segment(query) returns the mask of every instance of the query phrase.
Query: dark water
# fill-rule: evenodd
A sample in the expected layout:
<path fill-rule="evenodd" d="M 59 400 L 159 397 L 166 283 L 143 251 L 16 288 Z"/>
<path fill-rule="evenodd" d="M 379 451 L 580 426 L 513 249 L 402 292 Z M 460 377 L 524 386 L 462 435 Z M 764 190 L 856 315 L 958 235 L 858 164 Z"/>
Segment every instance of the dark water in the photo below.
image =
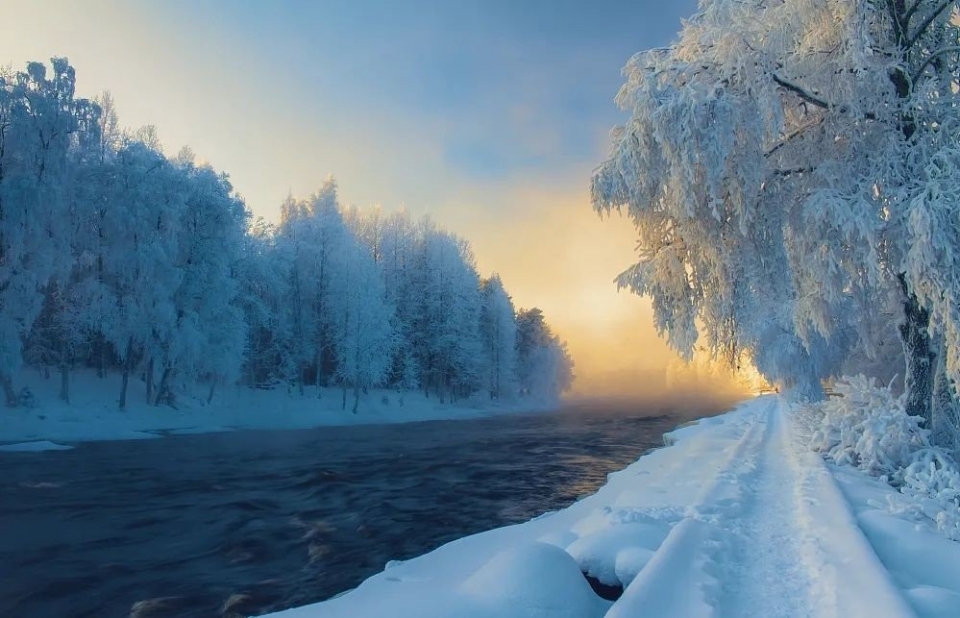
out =
<path fill-rule="evenodd" d="M 709 412 L 593 408 L 493 419 L 291 431 L 257 431 L 169 437 L 160 440 L 80 444 L 75 450 L 43 453 L 0 453 L 0 616 L 7 618 L 215 617 L 257 614 L 329 598 L 381 570 L 386 560 L 411 558 L 462 535 L 529 519 L 544 511 L 561 508 L 601 486 L 608 473 L 626 466 L 647 449 L 661 444 L 661 435 L 686 418 Z"/>

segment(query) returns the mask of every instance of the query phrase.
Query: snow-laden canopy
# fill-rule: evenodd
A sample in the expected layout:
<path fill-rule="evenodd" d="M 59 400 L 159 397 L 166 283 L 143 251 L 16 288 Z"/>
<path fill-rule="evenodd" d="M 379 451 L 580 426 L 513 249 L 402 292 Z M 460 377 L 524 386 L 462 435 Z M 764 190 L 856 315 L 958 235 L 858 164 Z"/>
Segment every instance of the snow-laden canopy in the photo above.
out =
<path fill-rule="evenodd" d="M 749 352 L 763 374 L 775 380 L 798 383 L 813 394 L 818 379 L 835 374 L 855 347 L 875 355 L 886 312 L 898 310 L 908 366 L 907 383 L 917 413 L 930 398 L 933 349 L 929 334 L 942 338 L 948 375 L 960 379 L 960 286 L 957 276 L 960 151 L 957 142 L 958 29 L 953 20 L 957 3 L 928 0 L 704 0 L 672 46 L 639 53 L 629 61 L 617 102 L 631 117 L 614 131 L 610 156 L 595 173 L 592 184 L 593 203 L 598 212 L 625 211 L 638 229 L 638 261 L 618 278 L 618 285 L 652 297 L 658 327 L 676 349 L 689 356 L 702 333 L 714 355 Z"/>

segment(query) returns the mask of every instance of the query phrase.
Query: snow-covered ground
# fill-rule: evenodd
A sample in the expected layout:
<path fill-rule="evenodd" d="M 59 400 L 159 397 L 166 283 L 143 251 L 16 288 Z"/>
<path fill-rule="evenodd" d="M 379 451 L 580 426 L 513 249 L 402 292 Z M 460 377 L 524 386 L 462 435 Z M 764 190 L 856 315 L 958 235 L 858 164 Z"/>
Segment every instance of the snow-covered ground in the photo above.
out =
<path fill-rule="evenodd" d="M 472 418 L 499 414 L 553 409 L 558 403 L 526 398 L 498 402 L 482 396 L 454 403 L 440 403 L 436 397 L 427 398 L 420 392 L 399 393 L 391 390 L 372 390 L 362 396 L 357 414 L 352 413 L 352 391 L 349 395 L 345 410 L 342 406 L 342 393 L 338 388 L 325 389 L 318 400 L 315 388 L 307 388 L 304 395 L 293 389 L 260 390 L 233 386 L 217 391 L 211 403 L 206 403 L 206 393 L 198 389 L 196 396 L 179 395 L 177 408 L 145 405 L 145 384 L 139 380 L 130 380 L 127 411 L 118 410 L 120 378 L 117 374 L 98 379 L 92 372 L 78 372 L 72 377 L 70 405 L 58 400 L 58 375 L 45 380 L 32 371 L 20 377 L 18 387 L 27 386 L 35 396 L 34 406 L 3 409 L 0 425 L 0 450 L 34 451 L 64 448 L 61 442 L 154 438 L 167 433 L 202 433 L 243 429 L 294 429 L 337 425 L 378 424 L 459 418 Z"/>
<path fill-rule="evenodd" d="M 854 468 L 828 466 L 795 428 L 790 406 L 778 397 L 760 397 L 731 412 L 678 429 L 666 437 L 671 446 L 654 452 L 612 476 L 601 490 L 566 509 L 520 524 L 462 538 L 423 556 L 401 563 L 393 563 L 352 591 L 330 601 L 277 613 L 284 618 L 396 616 L 479 618 L 496 617 L 743 617 L 757 616 L 930 617 L 960 616 L 960 546 L 936 533 L 931 526 L 893 514 L 885 505 L 896 490 Z M 582 572 L 608 586 L 623 588 L 622 597 L 608 602 L 593 592 Z"/>

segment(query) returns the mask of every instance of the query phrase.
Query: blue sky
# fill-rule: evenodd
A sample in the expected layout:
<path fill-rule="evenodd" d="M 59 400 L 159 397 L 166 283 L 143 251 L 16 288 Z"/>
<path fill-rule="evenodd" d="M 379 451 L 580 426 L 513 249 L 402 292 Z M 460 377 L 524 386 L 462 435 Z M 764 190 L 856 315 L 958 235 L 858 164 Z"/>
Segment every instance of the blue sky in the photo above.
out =
<path fill-rule="evenodd" d="M 188 144 L 198 157 L 227 172 L 255 214 L 274 220 L 285 195 L 311 193 L 332 172 L 339 180 L 343 201 L 364 206 L 378 203 L 388 210 L 405 205 L 414 215 L 427 214 L 472 241 L 481 271 L 499 271 L 520 306 L 540 305 L 571 344 L 581 374 L 600 373 L 599 360 L 620 349 L 618 371 L 658 370 L 649 349 L 663 351 L 650 326 L 649 306 L 639 299 L 617 294 L 611 280 L 633 260 L 634 236 L 624 221 L 601 222 L 589 209 L 589 173 L 605 156 L 609 130 L 625 116 L 612 102 L 622 82 L 620 70 L 634 52 L 669 43 L 696 6 L 695 0 L 504 1 L 108 0 L 2 1 L 4 20 L 0 21 L 0 61 L 21 68 L 26 61 L 64 55 L 76 66 L 81 96 L 112 90 L 124 126 L 155 125 L 169 154 Z M 645 347 L 640 357 L 627 352 Z"/>
<path fill-rule="evenodd" d="M 134 4 L 142 27 L 169 34 L 188 61 L 191 55 L 212 65 L 213 79 L 250 84 L 249 96 L 269 96 L 273 103 L 259 122 L 269 124 L 276 113 L 304 123 L 304 129 L 331 144 L 329 170 L 338 175 L 335 147 L 351 140 L 382 152 L 365 155 L 381 164 L 384 157 L 396 163 L 378 171 L 405 175 L 376 195 L 353 185 L 352 169 L 342 183 L 346 195 L 356 194 L 360 202 L 429 202 L 430 212 L 443 211 L 444 188 L 417 189 L 437 183 L 433 171 L 455 176 L 451 180 L 486 183 L 591 169 L 602 155 L 604 135 L 622 117 L 611 102 L 621 82 L 620 69 L 632 53 L 644 48 L 667 43 L 678 29 L 680 17 L 694 11 L 694 1 L 574 2 L 385 1 L 323 2 L 173 1 Z M 267 209 L 282 196 L 279 188 L 271 196 L 248 189 L 252 207 Z M 399 163 L 418 154 L 429 159 L 423 173 Z M 244 180 L 227 159 L 220 166 L 234 173 L 242 189 Z"/>

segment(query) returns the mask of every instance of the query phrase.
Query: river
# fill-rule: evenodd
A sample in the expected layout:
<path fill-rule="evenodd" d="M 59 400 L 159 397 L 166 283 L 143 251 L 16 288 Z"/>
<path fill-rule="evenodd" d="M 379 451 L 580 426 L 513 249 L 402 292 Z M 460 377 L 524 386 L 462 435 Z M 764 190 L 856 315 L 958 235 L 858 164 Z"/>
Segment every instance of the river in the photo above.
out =
<path fill-rule="evenodd" d="M 414 557 L 460 536 L 529 519 L 545 511 L 562 508 L 602 486 L 608 473 L 623 468 L 647 450 L 662 444 L 662 434 L 687 419 L 719 411 L 654 409 L 592 404 L 542 414 L 510 415 L 486 419 L 285 431 L 256 431 L 170 436 L 155 440 L 83 443 L 72 450 L 37 453 L 0 453 L 0 616 L 7 618 L 242 617 L 321 600 L 356 586 L 390 560 Z"/>

